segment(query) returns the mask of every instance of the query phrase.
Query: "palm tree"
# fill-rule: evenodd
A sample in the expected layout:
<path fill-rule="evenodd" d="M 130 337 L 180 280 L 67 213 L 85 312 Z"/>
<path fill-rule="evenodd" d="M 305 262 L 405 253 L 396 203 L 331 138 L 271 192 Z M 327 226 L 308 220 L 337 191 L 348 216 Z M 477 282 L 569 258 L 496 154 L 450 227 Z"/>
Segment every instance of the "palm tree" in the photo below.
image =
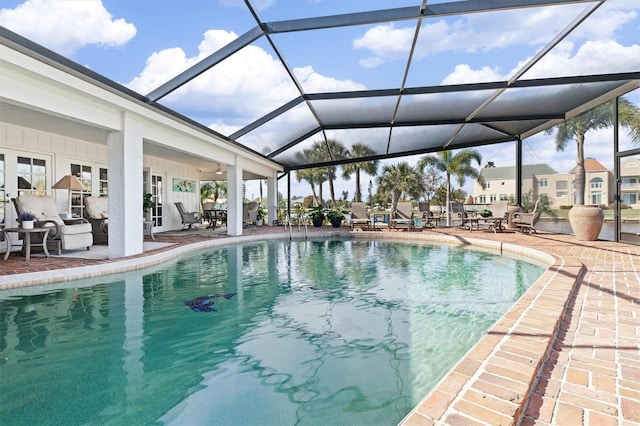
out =
<path fill-rule="evenodd" d="M 213 199 L 215 204 L 218 199 L 227 195 L 227 182 L 223 181 L 208 181 L 202 184 L 201 183 L 200 194 L 200 200 L 202 205 L 206 199 Z"/>
<path fill-rule="evenodd" d="M 408 195 L 417 199 L 424 191 L 424 182 L 422 174 L 419 170 L 409 165 L 409 162 L 401 162 L 395 165 L 387 165 L 383 167 L 382 175 L 377 178 L 378 190 L 379 193 L 387 193 L 391 194 L 391 218 L 395 215 L 397 208 L 398 201 Z"/>
<path fill-rule="evenodd" d="M 614 100 L 601 104 L 601 105 L 574 118 L 565 121 L 545 131 L 546 134 L 550 134 L 557 130 L 555 143 L 557 151 L 564 151 L 570 140 L 575 140 L 577 148 L 577 156 L 575 172 L 575 205 L 584 205 L 585 193 L 584 145 L 586 133 L 591 130 L 603 129 L 615 125 Z M 629 130 L 632 140 L 636 143 L 640 142 L 640 108 L 624 98 L 619 98 L 619 120 L 621 125 Z"/>
<path fill-rule="evenodd" d="M 315 141 L 310 150 L 313 152 L 312 157 L 317 161 L 331 161 L 343 159 L 347 157 L 348 152 L 344 145 L 338 141 L 333 139 L 329 139 L 325 141 Z M 334 205 L 336 202 L 334 186 L 334 182 L 337 178 L 336 174 L 337 166 L 328 166 L 325 168 L 326 172 L 326 177 L 323 181 L 327 180 L 329 182 L 330 196 Z"/>
<path fill-rule="evenodd" d="M 419 170 L 423 170 L 427 166 L 431 165 L 442 172 L 446 174 L 446 208 L 448 211 L 451 193 L 451 176 L 457 176 L 459 186 L 463 186 L 467 177 L 471 177 L 475 179 L 481 179 L 480 172 L 472 166 L 472 161 L 476 161 L 479 166 L 482 160 L 482 156 L 478 151 L 469 149 L 464 149 L 453 155 L 451 151 L 440 151 L 434 156 L 427 155 L 421 158 L 418 163 Z M 448 213 L 446 216 L 446 225 L 450 226 L 450 218 Z"/>
<path fill-rule="evenodd" d="M 343 171 L 342 177 L 346 180 L 349 180 L 352 174 L 355 174 L 355 189 L 354 202 L 362 202 L 360 175 L 361 171 L 371 176 L 376 176 L 378 168 L 379 162 L 377 159 L 372 161 L 350 163 L 342 165 Z M 355 143 L 351 148 L 349 155 L 350 158 L 360 158 L 374 155 L 375 151 L 365 144 L 359 143 Z"/>
<path fill-rule="evenodd" d="M 310 184 L 312 192 L 313 198 L 317 203 L 316 183 L 316 179 L 317 173 L 315 169 L 304 169 L 302 170 L 297 170 L 295 174 L 298 182 L 300 182 L 303 180 L 308 181 L 306 182 Z"/>

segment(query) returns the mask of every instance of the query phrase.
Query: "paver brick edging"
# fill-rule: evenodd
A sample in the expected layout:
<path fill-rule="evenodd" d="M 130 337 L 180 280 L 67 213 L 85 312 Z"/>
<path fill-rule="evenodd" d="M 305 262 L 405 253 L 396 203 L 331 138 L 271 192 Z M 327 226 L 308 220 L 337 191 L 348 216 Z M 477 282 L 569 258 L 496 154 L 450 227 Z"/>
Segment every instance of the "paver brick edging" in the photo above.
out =
<path fill-rule="evenodd" d="M 439 383 L 400 424 L 406 426 L 437 424 L 519 424 L 532 400 L 531 396 L 537 385 L 542 369 L 552 350 L 565 315 L 586 271 L 584 264 L 565 265 L 559 258 L 527 291 L 516 303 Z"/>

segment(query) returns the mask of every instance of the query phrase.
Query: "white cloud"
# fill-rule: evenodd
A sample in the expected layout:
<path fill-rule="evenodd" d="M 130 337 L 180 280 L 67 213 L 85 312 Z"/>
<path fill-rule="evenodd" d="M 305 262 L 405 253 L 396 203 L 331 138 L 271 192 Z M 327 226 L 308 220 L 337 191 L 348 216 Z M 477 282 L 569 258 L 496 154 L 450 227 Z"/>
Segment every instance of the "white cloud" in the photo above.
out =
<path fill-rule="evenodd" d="M 570 5 L 559 7 L 549 7 L 476 14 L 454 20 L 426 20 L 421 29 L 414 57 L 417 59 L 445 52 L 451 53 L 494 52 L 517 46 L 540 46 L 547 43 L 584 9 L 584 5 Z M 370 68 L 389 61 L 404 60 L 410 47 L 415 29 L 413 26 L 399 27 L 392 25 L 378 25 L 366 31 L 364 35 L 354 40 L 353 44 L 354 48 L 368 51 L 370 55 L 361 62 L 361 66 Z M 574 34 L 570 38 L 578 43 L 586 39 L 610 39 L 622 26 L 635 19 L 638 5 L 615 3 L 604 6 Z"/>
<path fill-rule="evenodd" d="M 46 1 L 28 0 L 14 9 L 0 9 L 0 25 L 63 55 L 70 56 L 78 49 L 87 45 L 123 46 L 136 35 L 136 27 L 122 19 L 113 19 L 112 15 L 108 13 L 101 1 L 78 1 L 68 0 Z"/>
<path fill-rule="evenodd" d="M 608 40 L 604 41 L 588 41 L 582 45 L 574 53 L 574 45 L 570 42 L 563 42 L 530 69 L 522 78 L 528 79 L 574 75 L 584 75 L 601 73 L 606 69 L 606 73 L 617 72 L 630 72 L 638 69 L 640 65 L 640 45 L 623 46 L 614 41 Z M 498 69 L 491 69 L 485 66 L 479 69 L 472 69 L 468 64 L 461 64 L 456 66 L 453 72 L 448 75 L 443 79 L 442 84 L 453 84 L 505 80 L 512 75 L 528 62 L 530 57 L 519 63 L 505 75 L 501 75 Z"/>
<path fill-rule="evenodd" d="M 442 84 L 446 85 L 450 84 L 473 83 L 491 81 L 498 81 L 506 79 L 496 69 L 492 69 L 486 66 L 478 70 L 473 70 L 468 64 L 461 64 L 456 66 L 453 72 L 448 75 L 443 79 Z"/>
<path fill-rule="evenodd" d="M 574 75 L 581 75 L 602 73 L 606 68 L 606 72 L 627 72 L 637 70 L 640 65 L 640 45 L 623 46 L 614 41 L 605 40 L 603 41 L 588 41 L 579 47 L 574 53 L 573 44 L 569 42 L 563 43 L 547 55 L 529 71 L 525 74 L 524 78 L 531 78 Z M 517 64 L 519 68 L 524 62 Z"/>
<path fill-rule="evenodd" d="M 279 61 L 261 48 L 253 45 L 245 48 L 228 58 L 171 94 L 163 101 L 180 111 L 188 110 L 192 116 L 210 117 L 213 128 L 219 131 L 235 126 L 234 120 L 240 118 L 244 124 L 257 118 L 300 95 Z M 236 33 L 219 30 L 208 30 L 198 47 L 198 54 L 194 57 L 188 57 L 182 48 L 177 47 L 153 53 L 147 60 L 144 70 L 126 86 L 141 93 L 148 93 L 159 86 L 229 43 L 237 37 Z M 350 80 L 339 80 L 319 74 L 311 66 L 294 69 L 296 77 L 307 91 L 328 91 L 361 90 L 365 87 Z"/>
<path fill-rule="evenodd" d="M 385 58 L 404 59 L 410 47 L 414 35 L 414 31 L 411 27 L 400 28 L 396 28 L 394 24 L 377 25 L 370 29 L 361 37 L 353 41 L 353 47 L 356 49 L 367 49 L 373 51 L 378 57 L 383 51 Z"/>

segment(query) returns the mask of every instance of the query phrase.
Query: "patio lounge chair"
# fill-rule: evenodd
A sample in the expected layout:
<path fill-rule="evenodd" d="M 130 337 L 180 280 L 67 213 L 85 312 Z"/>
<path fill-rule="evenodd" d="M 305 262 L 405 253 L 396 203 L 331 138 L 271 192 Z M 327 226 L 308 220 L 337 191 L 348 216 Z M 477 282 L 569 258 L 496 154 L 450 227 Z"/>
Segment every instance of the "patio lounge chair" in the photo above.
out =
<path fill-rule="evenodd" d="M 461 228 L 465 228 L 470 227 L 467 218 L 467 214 L 462 203 L 458 202 L 451 202 L 450 200 L 449 204 L 450 224 L 458 223 L 455 227 Z"/>
<path fill-rule="evenodd" d="M 518 227 L 519 232 L 526 233 L 536 233 L 535 226 L 539 220 L 540 214 L 538 210 L 540 199 L 538 198 L 535 203 L 534 208 L 531 213 L 519 212 L 513 212 L 512 224 Z"/>
<path fill-rule="evenodd" d="M 414 224 L 414 220 L 412 208 L 412 201 L 406 202 L 398 202 L 397 207 L 395 214 L 395 217 L 391 218 L 389 222 L 389 229 L 412 229 Z"/>
<path fill-rule="evenodd" d="M 491 216 L 494 217 L 500 217 L 509 219 L 508 218 L 508 208 L 509 202 L 507 201 L 493 201 L 488 209 L 492 212 Z"/>
<path fill-rule="evenodd" d="M 430 209 L 430 203 L 422 201 L 418 203 L 418 207 L 420 214 L 420 225 L 424 228 L 435 228 L 437 224 L 438 219 L 433 214 Z"/>
<path fill-rule="evenodd" d="M 199 212 L 187 212 L 182 202 L 176 202 L 174 203 L 177 208 L 181 217 L 182 225 L 182 230 L 191 229 L 194 224 L 201 224 L 201 217 Z"/>
<path fill-rule="evenodd" d="M 44 227 L 53 227 L 47 238 L 47 246 L 55 249 L 57 254 L 61 254 L 61 250 L 89 249 L 93 244 L 93 237 L 91 224 L 85 218 L 71 218 L 72 224 L 68 219 L 67 223 L 59 216 L 54 198 L 49 196 L 23 195 L 12 199 L 13 204 L 19 216 L 22 212 L 31 212 L 36 216 L 36 220 L 35 226 Z"/>
<path fill-rule="evenodd" d="M 366 208 L 366 204 L 362 202 L 353 202 L 351 209 L 351 224 L 352 230 L 360 229 L 363 230 L 368 230 L 372 229 L 372 221 L 368 213 Z"/>
<path fill-rule="evenodd" d="M 87 221 L 91 223 L 94 243 L 99 244 L 103 244 L 108 242 L 108 197 L 102 197 L 90 196 L 85 198 L 85 207 L 84 216 Z"/>

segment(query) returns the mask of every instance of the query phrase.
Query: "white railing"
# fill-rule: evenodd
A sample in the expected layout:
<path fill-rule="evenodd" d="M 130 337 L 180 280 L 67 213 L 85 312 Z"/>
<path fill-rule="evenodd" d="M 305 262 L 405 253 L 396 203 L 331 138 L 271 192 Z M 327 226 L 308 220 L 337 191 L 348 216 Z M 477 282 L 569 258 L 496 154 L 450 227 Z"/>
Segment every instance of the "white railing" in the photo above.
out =
<path fill-rule="evenodd" d="M 621 183 L 621 189 L 624 190 L 640 190 L 640 183 L 623 183 L 625 182 Z"/>

